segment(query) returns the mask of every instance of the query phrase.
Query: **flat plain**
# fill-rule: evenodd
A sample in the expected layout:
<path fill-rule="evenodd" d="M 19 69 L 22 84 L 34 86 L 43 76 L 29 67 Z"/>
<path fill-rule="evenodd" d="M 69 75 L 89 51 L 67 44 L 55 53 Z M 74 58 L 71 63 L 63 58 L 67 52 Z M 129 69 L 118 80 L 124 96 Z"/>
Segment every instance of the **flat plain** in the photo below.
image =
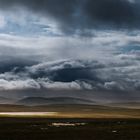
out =
<path fill-rule="evenodd" d="M 63 118 L 59 119 L 55 118 L 51 119 L 51 118 L 21 118 L 11 117 L 13 118 L 8 118 L 4 117 L 6 118 L 0 118 L 0 140 L 139 140 L 140 138 L 140 119 L 109 119 L 111 118 L 105 119 L 77 119 L 73 118 L 69 119 Z"/>
<path fill-rule="evenodd" d="M 42 106 L 28 107 L 24 106 L 8 105 L 0 105 L 0 140 L 140 140 L 140 110 L 138 109 L 119 108 L 114 107 L 98 106 L 74 105 L 64 105 Z"/>

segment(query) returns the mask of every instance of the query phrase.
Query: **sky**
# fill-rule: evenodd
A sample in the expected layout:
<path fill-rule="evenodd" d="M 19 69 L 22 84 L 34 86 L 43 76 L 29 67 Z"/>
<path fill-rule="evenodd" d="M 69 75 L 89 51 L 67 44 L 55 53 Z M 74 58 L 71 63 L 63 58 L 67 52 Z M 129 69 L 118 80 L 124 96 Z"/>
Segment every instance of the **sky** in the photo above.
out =
<path fill-rule="evenodd" d="M 122 97 L 122 93 L 124 94 L 123 98 L 127 98 L 140 100 L 139 90 L 140 91 L 140 0 L 0 0 L 0 93 L 11 92 L 10 96 L 14 96 L 11 94 L 16 91 L 19 95 L 23 90 L 27 92 L 34 91 L 40 93 L 49 92 L 64 91 L 68 92 L 72 91 L 76 94 L 85 97 L 84 91 L 88 91 L 91 95 L 98 92 L 103 94 L 101 96 L 108 93 L 117 98 Z"/>

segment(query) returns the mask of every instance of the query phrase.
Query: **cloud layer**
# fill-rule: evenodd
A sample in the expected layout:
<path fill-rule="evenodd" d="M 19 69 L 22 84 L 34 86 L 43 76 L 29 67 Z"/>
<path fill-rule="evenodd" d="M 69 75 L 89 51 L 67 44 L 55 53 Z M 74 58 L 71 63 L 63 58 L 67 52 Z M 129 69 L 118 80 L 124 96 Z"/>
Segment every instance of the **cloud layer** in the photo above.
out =
<path fill-rule="evenodd" d="M 26 95 L 31 91 L 34 91 L 39 93 L 43 92 L 43 94 L 49 91 L 57 93 L 57 91 L 61 91 L 69 93 L 69 95 L 81 93 L 84 98 L 87 92 L 91 94 L 97 91 L 97 93 L 107 93 L 111 96 L 115 94 L 119 99 L 123 96 L 124 99 L 129 91 L 129 98 L 134 95 L 136 99 L 140 89 L 140 31 L 140 9 L 139 11 L 140 3 L 138 0 L 63 0 L 0 0 L 0 79 L 0 93 L 12 92 L 16 91 L 18 95 L 25 90 L 28 91 Z"/>
<path fill-rule="evenodd" d="M 7 35 L 1 34 L 0 47 L 0 64 L 0 90 L 33 89 L 65 89 L 74 90 L 72 89 L 81 90 L 95 90 L 128 91 L 139 91 L 140 87 L 140 73 L 139 75 L 140 67 L 140 48 L 139 44 L 140 37 L 139 32 L 134 32 L 130 34 L 126 32 L 108 32 L 96 32 L 96 36 L 88 38 L 86 37 L 40 37 L 22 37 L 11 35 Z"/>
<path fill-rule="evenodd" d="M 64 0 L 24 0 L 0 0 L 0 3 L 1 9 L 8 10 L 13 10 L 17 8 L 19 10 L 20 8 L 23 9 L 23 7 L 35 13 L 45 17 L 49 17 L 53 19 L 58 23 L 60 28 L 66 33 L 79 33 L 84 34 L 88 33 L 92 29 L 107 29 L 119 28 L 130 29 L 139 28 L 140 20 L 140 9 L 139 11 L 140 2 L 137 0 L 72 0 L 68 1 Z"/>
<path fill-rule="evenodd" d="M 21 89 L 19 90 L 26 89 L 43 89 L 41 88 L 49 89 L 53 89 L 80 90 L 84 90 L 82 89 L 91 90 L 103 90 L 124 91 L 136 91 L 140 89 L 140 74 L 139 76 L 140 65 L 133 65 L 133 63 L 131 63 L 131 58 L 129 58 L 130 60 L 129 65 L 127 61 L 125 61 L 122 63 L 115 63 L 113 64 L 111 63 L 107 65 L 101 63 L 96 61 L 91 61 L 69 60 L 64 60 L 52 62 L 47 62 L 31 66 L 27 66 L 22 69 L 15 68 L 10 72 L 6 72 L 2 74 L 0 74 L 0 90 L 14 90 Z M 125 59 L 125 57 L 127 58 L 127 56 L 121 56 L 121 54 L 118 59 L 118 61 Z"/>

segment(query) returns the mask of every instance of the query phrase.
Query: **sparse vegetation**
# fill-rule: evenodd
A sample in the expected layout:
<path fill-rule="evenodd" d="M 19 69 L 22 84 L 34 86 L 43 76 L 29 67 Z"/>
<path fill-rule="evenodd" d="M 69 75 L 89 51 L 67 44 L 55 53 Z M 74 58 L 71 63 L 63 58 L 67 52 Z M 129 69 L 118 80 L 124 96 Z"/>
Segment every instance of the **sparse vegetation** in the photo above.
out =
<path fill-rule="evenodd" d="M 140 120 L 136 119 L 56 119 L 26 118 L 1 118 L 0 121 L 0 140 L 139 140 L 140 138 Z M 60 125 L 53 125 L 55 124 L 62 124 Z M 74 125 L 74 124 L 78 124 L 78 125 Z"/>

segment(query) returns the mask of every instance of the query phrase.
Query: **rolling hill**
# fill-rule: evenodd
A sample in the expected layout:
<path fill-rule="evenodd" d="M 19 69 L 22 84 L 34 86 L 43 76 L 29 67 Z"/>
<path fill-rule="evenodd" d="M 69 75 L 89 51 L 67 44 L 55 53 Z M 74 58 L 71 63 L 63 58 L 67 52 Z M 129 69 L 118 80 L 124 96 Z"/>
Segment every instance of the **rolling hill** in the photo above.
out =
<path fill-rule="evenodd" d="M 13 104 L 15 101 L 16 100 L 12 99 L 0 96 L 0 104 Z"/>
<path fill-rule="evenodd" d="M 95 102 L 88 100 L 80 99 L 80 98 L 64 97 L 55 97 L 51 98 L 37 97 L 28 97 L 23 99 L 22 99 L 17 102 L 16 104 L 20 105 L 31 106 L 46 105 L 52 105 L 56 104 L 57 105 L 62 104 L 66 105 L 64 104 L 84 104 L 82 105 L 86 104 L 84 105 L 88 104 L 86 105 L 91 104 L 89 105 L 94 104 L 95 104 Z"/>

